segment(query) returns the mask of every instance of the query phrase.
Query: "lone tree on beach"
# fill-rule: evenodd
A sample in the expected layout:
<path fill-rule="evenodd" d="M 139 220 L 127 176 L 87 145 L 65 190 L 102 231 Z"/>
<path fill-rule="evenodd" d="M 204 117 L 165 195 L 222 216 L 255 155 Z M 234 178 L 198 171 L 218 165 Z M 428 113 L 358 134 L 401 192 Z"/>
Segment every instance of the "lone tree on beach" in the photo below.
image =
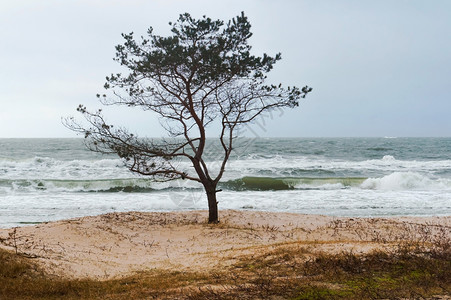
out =
<path fill-rule="evenodd" d="M 130 70 L 127 75 L 113 74 L 106 78 L 105 89 L 112 91 L 112 96 L 96 95 L 104 105 L 123 105 L 152 111 L 160 116 L 162 124 L 172 139 L 168 140 L 139 138 L 124 128 L 117 128 L 107 124 L 101 110 L 90 112 L 82 104 L 76 109 L 84 115 L 88 125 L 80 125 L 71 117 L 64 124 L 72 130 L 82 134 L 89 149 L 101 153 L 117 153 L 131 171 L 160 180 L 186 179 L 201 183 L 207 194 L 210 224 L 218 221 L 217 185 L 224 173 L 226 164 L 231 154 L 238 129 L 245 124 L 254 121 L 268 111 L 284 108 L 294 108 L 312 89 L 306 86 L 302 88 L 266 84 L 266 75 L 281 58 L 280 52 L 273 57 L 264 54 L 260 57 L 252 55 L 248 40 L 251 36 L 251 26 L 244 13 L 225 23 L 220 20 L 213 20 L 204 16 L 200 19 L 195 19 L 187 13 L 181 15 L 175 23 L 170 23 L 172 35 L 166 37 L 155 35 L 151 27 L 147 32 L 147 37 L 136 40 L 133 33 L 122 35 L 126 42 L 116 47 L 116 61 Z M 207 128 L 214 122 L 220 123 L 219 138 L 222 155 L 219 170 L 213 175 L 205 162 Z M 190 160 L 195 170 L 180 170 L 173 161 L 177 158 Z"/>

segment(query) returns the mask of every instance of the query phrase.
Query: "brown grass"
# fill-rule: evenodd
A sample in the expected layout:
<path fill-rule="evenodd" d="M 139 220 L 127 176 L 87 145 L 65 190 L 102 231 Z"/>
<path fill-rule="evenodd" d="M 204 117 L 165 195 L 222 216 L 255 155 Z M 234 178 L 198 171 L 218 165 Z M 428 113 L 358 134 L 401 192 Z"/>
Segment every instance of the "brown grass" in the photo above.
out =
<path fill-rule="evenodd" d="M 160 270 L 141 272 L 124 278 L 104 281 L 63 279 L 46 274 L 44 270 L 37 267 L 32 258 L 26 258 L 17 253 L 0 250 L 0 299 L 195 299 L 362 299 L 426 299 L 436 295 L 451 295 L 451 245 L 449 231 L 440 229 L 432 236 L 428 230 L 415 230 L 420 233 L 415 242 L 400 242 L 397 246 L 384 251 L 379 250 L 364 254 L 357 254 L 347 251 L 334 255 L 315 251 L 315 243 L 290 242 L 256 248 L 252 253 L 236 257 L 233 264 L 211 272 L 179 272 Z M 264 230 L 272 231 L 278 229 L 269 227 Z"/>

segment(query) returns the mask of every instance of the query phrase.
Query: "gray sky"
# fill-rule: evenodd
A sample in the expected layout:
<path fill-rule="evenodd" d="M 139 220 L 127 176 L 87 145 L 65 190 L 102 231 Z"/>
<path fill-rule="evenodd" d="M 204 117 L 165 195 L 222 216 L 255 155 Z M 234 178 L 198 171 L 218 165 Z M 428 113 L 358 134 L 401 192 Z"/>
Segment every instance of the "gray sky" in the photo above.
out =
<path fill-rule="evenodd" d="M 61 117 L 73 115 L 79 117 L 74 109 L 81 103 L 92 109 L 101 108 L 95 95 L 103 92 L 105 76 L 120 69 L 114 60 L 114 46 L 122 42 L 120 34 L 134 31 L 138 37 L 152 25 L 156 34 L 165 35 L 169 33 L 168 21 L 175 21 L 180 13 L 189 12 L 196 18 L 206 15 L 214 19 L 228 20 L 243 11 L 249 17 L 254 35 L 251 39 L 254 54 L 282 52 L 282 59 L 271 73 L 270 78 L 273 82 L 299 86 L 310 85 L 314 90 L 298 108 L 269 116 L 259 125 L 254 125 L 254 131 L 261 136 L 297 137 L 394 136 L 451 136 L 451 0 L 393 0 L 307 0 L 279 1 L 253 0 L 225 1 L 157 0 L 40 0 L 1 0 L 0 8 L 0 137 L 75 137 L 73 133 L 61 125 Z M 157 137 L 165 135 L 155 115 L 121 107 L 120 109 L 108 108 L 105 113 L 111 123 L 130 127 L 139 134 Z"/>

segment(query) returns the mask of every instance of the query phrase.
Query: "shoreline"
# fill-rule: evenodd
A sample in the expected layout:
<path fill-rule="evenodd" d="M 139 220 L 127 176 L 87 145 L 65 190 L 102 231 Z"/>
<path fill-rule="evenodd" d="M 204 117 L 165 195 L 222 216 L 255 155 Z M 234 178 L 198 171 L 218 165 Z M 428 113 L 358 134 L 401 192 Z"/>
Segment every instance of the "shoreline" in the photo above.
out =
<path fill-rule="evenodd" d="M 374 250 L 388 250 L 405 243 L 420 241 L 424 243 L 433 242 L 433 238 L 448 238 L 451 231 L 451 216 L 416 217 L 408 216 L 363 218 L 256 211 L 220 210 L 220 224 L 211 225 L 206 223 L 208 211 L 152 212 L 135 212 L 111 213 L 5 229 L 0 229 L 0 248 L 10 250 L 32 258 L 50 274 L 73 279 L 86 278 L 101 280 L 124 277 L 137 272 L 153 270 L 184 271 L 205 271 L 226 268 L 236 262 L 237 258 L 248 255 L 263 254 L 278 247 L 302 247 L 313 253 L 326 253 L 333 254 L 348 251 L 358 254 L 368 253 Z"/>

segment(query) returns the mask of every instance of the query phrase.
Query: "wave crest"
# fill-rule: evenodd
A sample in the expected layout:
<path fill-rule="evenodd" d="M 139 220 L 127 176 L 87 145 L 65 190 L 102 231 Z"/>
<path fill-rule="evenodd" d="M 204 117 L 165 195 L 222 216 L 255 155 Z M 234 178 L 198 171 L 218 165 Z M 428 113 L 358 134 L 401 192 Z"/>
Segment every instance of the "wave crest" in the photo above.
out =
<path fill-rule="evenodd" d="M 341 189 L 360 185 L 366 178 L 349 178 L 351 177 L 343 178 L 304 178 L 282 177 L 277 178 L 271 177 L 252 177 L 248 176 L 233 180 L 230 180 L 221 184 L 221 187 L 228 189 L 237 191 L 254 190 L 260 191 L 279 190 L 287 190 L 296 189 L 300 190 L 321 189 Z"/>
<path fill-rule="evenodd" d="M 449 189 L 451 188 L 451 180 L 445 179 L 432 179 L 419 173 L 413 172 L 395 172 L 380 178 L 369 178 L 362 183 L 360 187 L 363 189 L 382 190 L 426 190 Z"/>

